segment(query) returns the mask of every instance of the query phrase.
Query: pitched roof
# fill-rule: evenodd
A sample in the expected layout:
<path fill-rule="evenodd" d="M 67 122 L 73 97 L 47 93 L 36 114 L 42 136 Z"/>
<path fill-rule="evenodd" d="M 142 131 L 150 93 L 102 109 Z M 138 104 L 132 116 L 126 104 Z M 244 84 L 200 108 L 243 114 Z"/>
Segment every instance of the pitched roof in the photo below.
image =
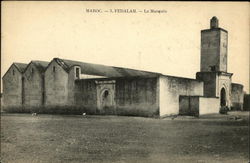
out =
<path fill-rule="evenodd" d="M 19 63 L 15 62 L 13 63 L 17 68 L 22 74 L 24 72 L 28 64 L 24 63 Z"/>
<path fill-rule="evenodd" d="M 160 73 L 149 72 L 145 71 L 131 69 L 118 67 L 108 66 L 98 64 L 94 64 L 76 61 L 64 59 L 56 58 L 53 59 L 67 72 L 74 66 L 80 66 L 81 68 L 81 73 L 84 74 L 95 75 L 109 77 L 137 77 L 141 76 L 148 77 L 155 77 L 160 75 Z"/>
<path fill-rule="evenodd" d="M 44 61 L 40 61 L 34 60 L 36 61 L 30 61 L 37 67 L 38 71 L 43 72 L 45 71 L 49 63 L 49 62 Z"/>
<path fill-rule="evenodd" d="M 2 78 L 6 77 L 5 76 L 9 71 L 12 66 L 15 66 L 17 69 L 21 74 L 24 73 L 25 70 L 28 64 L 24 63 L 20 63 L 14 62 L 8 69 L 5 74 L 4 74 Z"/>

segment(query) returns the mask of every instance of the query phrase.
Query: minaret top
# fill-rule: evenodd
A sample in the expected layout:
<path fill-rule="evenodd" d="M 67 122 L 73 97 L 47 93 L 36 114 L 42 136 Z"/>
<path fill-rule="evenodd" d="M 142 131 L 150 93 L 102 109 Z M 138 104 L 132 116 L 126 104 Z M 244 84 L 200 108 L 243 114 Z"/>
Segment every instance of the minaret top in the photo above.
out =
<path fill-rule="evenodd" d="M 214 18 L 213 16 L 211 20 L 210 18 L 210 27 L 211 29 L 216 28 L 220 27 L 219 26 L 219 19 L 218 21 L 217 17 L 214 16 Z"/>

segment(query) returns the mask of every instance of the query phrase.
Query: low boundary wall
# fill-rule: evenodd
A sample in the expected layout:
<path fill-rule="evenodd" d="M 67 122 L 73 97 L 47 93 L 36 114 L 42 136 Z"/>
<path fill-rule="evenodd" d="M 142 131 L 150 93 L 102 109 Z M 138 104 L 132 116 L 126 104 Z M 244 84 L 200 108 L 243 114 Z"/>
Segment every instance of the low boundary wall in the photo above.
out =
<path fill-rule="evenodd" d="M 220 99 L 216 97 L 212 97 L 194 96 L 179 96 L 179 114 L 182 115 L 186 115 L 197 116 L 205 114 L 208 114 L 219 113 L 220 105 L 219 100 Z"/>

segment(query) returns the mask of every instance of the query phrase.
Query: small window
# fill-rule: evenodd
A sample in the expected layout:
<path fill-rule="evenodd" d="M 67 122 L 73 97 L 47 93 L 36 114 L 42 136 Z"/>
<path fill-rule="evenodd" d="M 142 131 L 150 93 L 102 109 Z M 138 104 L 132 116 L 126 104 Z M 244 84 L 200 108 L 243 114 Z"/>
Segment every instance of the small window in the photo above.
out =
<path fill-rule="evenodd" d="M 104 98 L 107 98 L 109 94 L 108 90 L 105 90 L 104 94 L 103 95 Z"/>
<path fill-rule="evenodd" d="M 34 71 L 32 67 L 31 71 L 32 75 Z"/>
<path fill-rule="evenodd" d="M 55 66 L 53 66 L 53 72 L 55 72 Z"/>
<path fill-rule="evenodd" d="M 12 71 L 13 77 L 15 74 L 15 70 Z"/>
<path fill-rule="evenodd" d="M 76 68 L 76 78 L 79 78 L 80 76 L 80 68 Z"/>
<path fill-rule="evenodd" d="M 93 89 L 90 87 L 92 86 L 90 82 L 88 82 L 87 87 L 88 91 L 89 90 Z"/>
<path fill-rule="evenodd" d="M 210 68 L 212 72 L 216 71 L 216 66 L 210 66 Z"/>

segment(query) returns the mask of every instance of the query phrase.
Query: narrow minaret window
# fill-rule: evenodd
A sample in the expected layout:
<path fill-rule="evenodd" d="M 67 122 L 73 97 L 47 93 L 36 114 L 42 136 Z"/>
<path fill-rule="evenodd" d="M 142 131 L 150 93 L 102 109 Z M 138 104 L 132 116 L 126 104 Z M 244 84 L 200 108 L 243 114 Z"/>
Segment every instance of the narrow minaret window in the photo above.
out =
<path fill-rule="evenodd" d="M 211 29 L 216 28 L 220 27 L 219 26 L 219 19 L 218 21 L 217 17 L 213 16 L 215 17 L 212 17 L 211 21 L 210 19 L 210 27 Z"/>
<path fill-rule="evenodd" d="M 76 69 L 76 78 L 79 78 L 80 76 L 80 68 L 76 68 L 75 71 Z"/>

